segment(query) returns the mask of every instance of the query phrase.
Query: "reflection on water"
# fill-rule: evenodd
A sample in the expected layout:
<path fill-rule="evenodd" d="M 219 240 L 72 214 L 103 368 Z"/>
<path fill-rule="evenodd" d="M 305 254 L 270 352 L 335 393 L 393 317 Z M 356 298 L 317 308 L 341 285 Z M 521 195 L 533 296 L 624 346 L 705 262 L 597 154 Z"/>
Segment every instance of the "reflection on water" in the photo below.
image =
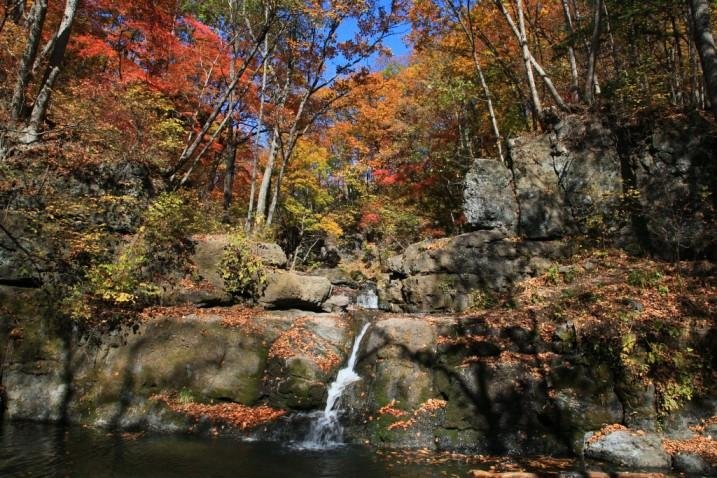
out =
<path fill-rule="evenodd" d="M 110 434 L 76 427 L 66 428 L 25 423 L 3 424 L 0 434 L 0 477 L 233 477 L 248 478 L 259 477 L 328 478 L 377 477 L 418 478 L 440 476 L 466 476 L 468 466 L 459 464 L 428 465 L 388 462 L 369 449 L 358 447 L 346 447 L 324 451 L 298 450 L 276 444 L 243 442 L 226 438 L 212 439 L 187 436 L 150 436 Z"/>

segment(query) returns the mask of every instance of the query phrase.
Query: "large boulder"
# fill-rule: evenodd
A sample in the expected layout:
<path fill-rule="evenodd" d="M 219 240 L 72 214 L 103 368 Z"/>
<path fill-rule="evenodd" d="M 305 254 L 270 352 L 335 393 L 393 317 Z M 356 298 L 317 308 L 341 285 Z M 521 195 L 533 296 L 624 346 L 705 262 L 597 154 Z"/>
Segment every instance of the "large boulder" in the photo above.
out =
<path fill-rule="evenodd" d="M 277 243 L 256 243 L 253 247 L 253 251 L 261 260 L 264 265 L 268 267 L 278 268 L 282 268 L 286 267 L 288 260 L 286 255 L 282 248 Z"/>
<path fill-rule="evenodd" d="M 266 287 L 259 301 L 261 305 L 271 309 L 296 309 L 320 311 L 324 302 L 329 298 L 332 288 L 331 282 L 323 277 L 301 275 L 297 273 L 285 271 L 272 271 L 266 277 Z"/>
<path fill-rule="evenodd" d="M 230 235 L 222 234 L 202 235 L 193 237 L 195 249 L 191 259 L 198 280 L 194 282 L 183 282 L 168 301 L 182 303 L 187 302 L 202 305 L 217 305 L 230 303 L 232 299 L 225 289 L 223 277 L 221 277 L 220 266 L 226 248 L 230 245 L 232 240 Z M 264 266 L 271 269 L 285 267 L 287 263 L 287 258 L 281 247 L 273 243 L 252 243 L 252 251 L 261 261 Z"/>
<path fill-rule="evenodd" d="M 658 435 L 632 432 L 625 430 L 621 430 L 610 433 L 595 440 L 588 439 L 585 449 L 585 457 L 593 459 L 603 461 L 620 466 L 642 469 L 669 469 L 672 464 L 671 456 L 663 449 L 662 440 Z"/>

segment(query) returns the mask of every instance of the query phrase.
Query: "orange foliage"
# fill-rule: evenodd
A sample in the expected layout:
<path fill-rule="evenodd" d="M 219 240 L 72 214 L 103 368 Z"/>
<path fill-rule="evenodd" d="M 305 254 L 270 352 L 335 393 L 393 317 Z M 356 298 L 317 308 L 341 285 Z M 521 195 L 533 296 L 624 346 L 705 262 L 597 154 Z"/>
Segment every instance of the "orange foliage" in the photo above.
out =
<path fill-rule="evenodd" d="M 196 421 L 203 419 L 209 419 L 212 423 L 220 425 L 228 425 L 243 430 L 250 430 L 274 421 L 285 415 L 287 411 L 264 406 L 250 407 L 236 403 L 207 404 L 191 403 L 181 403 L 166 395 L 159 394 L 151 397 L 151 399 L 161 403 L 174 412 L 188 416 Z"/>
<path fill-rule="evenodd" d="M 337 367 L 340 363 L 340 357 L 331 349 L 331 345 L 326 340 L 311 332 L 306 328 L 307 318 L 300 318 L 295 320 L 290 328 L 281 334 L 277 340 L 273 343 L 269 351 L 268 358 L 274 358 L 287 359 L 302 354 L 311 358 L 323 372 L 328 373 Z"/>
<path fill-rule="evenodd" d="M 394 430 L 396 429 L 405 430 L 413 426 L 422 415 L 433 414 L 447 406 L 447 402 L 445 400 L 435 399 L 430 399 L 419 406 L 419 408 L 415 410 L 410 418 L 395 422 L 388 426 L 388 430 Z"/>

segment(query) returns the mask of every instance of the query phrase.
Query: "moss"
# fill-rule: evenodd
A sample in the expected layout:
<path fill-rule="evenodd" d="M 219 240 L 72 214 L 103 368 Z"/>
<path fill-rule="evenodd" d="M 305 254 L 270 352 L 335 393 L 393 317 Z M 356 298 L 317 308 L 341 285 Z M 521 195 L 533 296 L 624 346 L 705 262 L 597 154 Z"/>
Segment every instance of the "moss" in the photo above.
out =
<path fill-rule="evenodd" d="M 376 444 L 385 443 L 389 444 L 400 443 L 406 432 L 399 430 L 389 430 L 389 426 L 399 420 L 389 415 L 380 415 L 372 421 L 369 427 L 369 434 L 371 443 Z"/>
<path fill-rule="evenodd" d="M 473 411 L 470 404 L 453 400 L 454 401 L 448 401 L 445 411 L 445 426 L 451 428 L 464 429 L 469 428 L 471 424 L 470 422 L 473 415 Z"/>
<path fill-rule="evenodd" d="M 309 368 L 305 360 L 301 358 L 293 358 L 288 361 L 287 368 L 287 372 L 290 376 L 309 380 L 315 377 L 314 371 Z"/>
<path fill-rule="evenodd" d="M 434 430 L 434 435 L 439 448 L 452 450 L 459 449 L 472 449 L 479 448 L 483 442 L 485 442 L 483 434 L 479 431 L 474 429 L 463 429 L 445 428 L 441 427 Z"/>

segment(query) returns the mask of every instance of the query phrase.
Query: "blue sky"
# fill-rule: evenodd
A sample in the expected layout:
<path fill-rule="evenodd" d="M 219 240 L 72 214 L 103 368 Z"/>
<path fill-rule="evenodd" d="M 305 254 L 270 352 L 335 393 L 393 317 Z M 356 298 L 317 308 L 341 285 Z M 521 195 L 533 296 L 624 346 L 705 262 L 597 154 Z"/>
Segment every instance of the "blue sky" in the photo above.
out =
<path fill-rule="evenodd" d="M 405 56 L 410 53 L 410 47 L 407 46 L 404 40 L 405 35 L 410 32 L 410 26 L 407 24 L 397 26 L 396 30 L 396 34 L 390 36 L 384 41 L 384 45 L 393 51 L 393 56 L 397 58 Z M 338 36 L 339 40 L 347 40 L 353 38 L 357 32 L 357 26 L 355 22 L 346 22 L 338 29 Z M 390 8 L 391 0 L 381 0 L 381 2 L 386 8 Z M 374 68 L 376 58 L 372 58 L 369 65 Z"/>

